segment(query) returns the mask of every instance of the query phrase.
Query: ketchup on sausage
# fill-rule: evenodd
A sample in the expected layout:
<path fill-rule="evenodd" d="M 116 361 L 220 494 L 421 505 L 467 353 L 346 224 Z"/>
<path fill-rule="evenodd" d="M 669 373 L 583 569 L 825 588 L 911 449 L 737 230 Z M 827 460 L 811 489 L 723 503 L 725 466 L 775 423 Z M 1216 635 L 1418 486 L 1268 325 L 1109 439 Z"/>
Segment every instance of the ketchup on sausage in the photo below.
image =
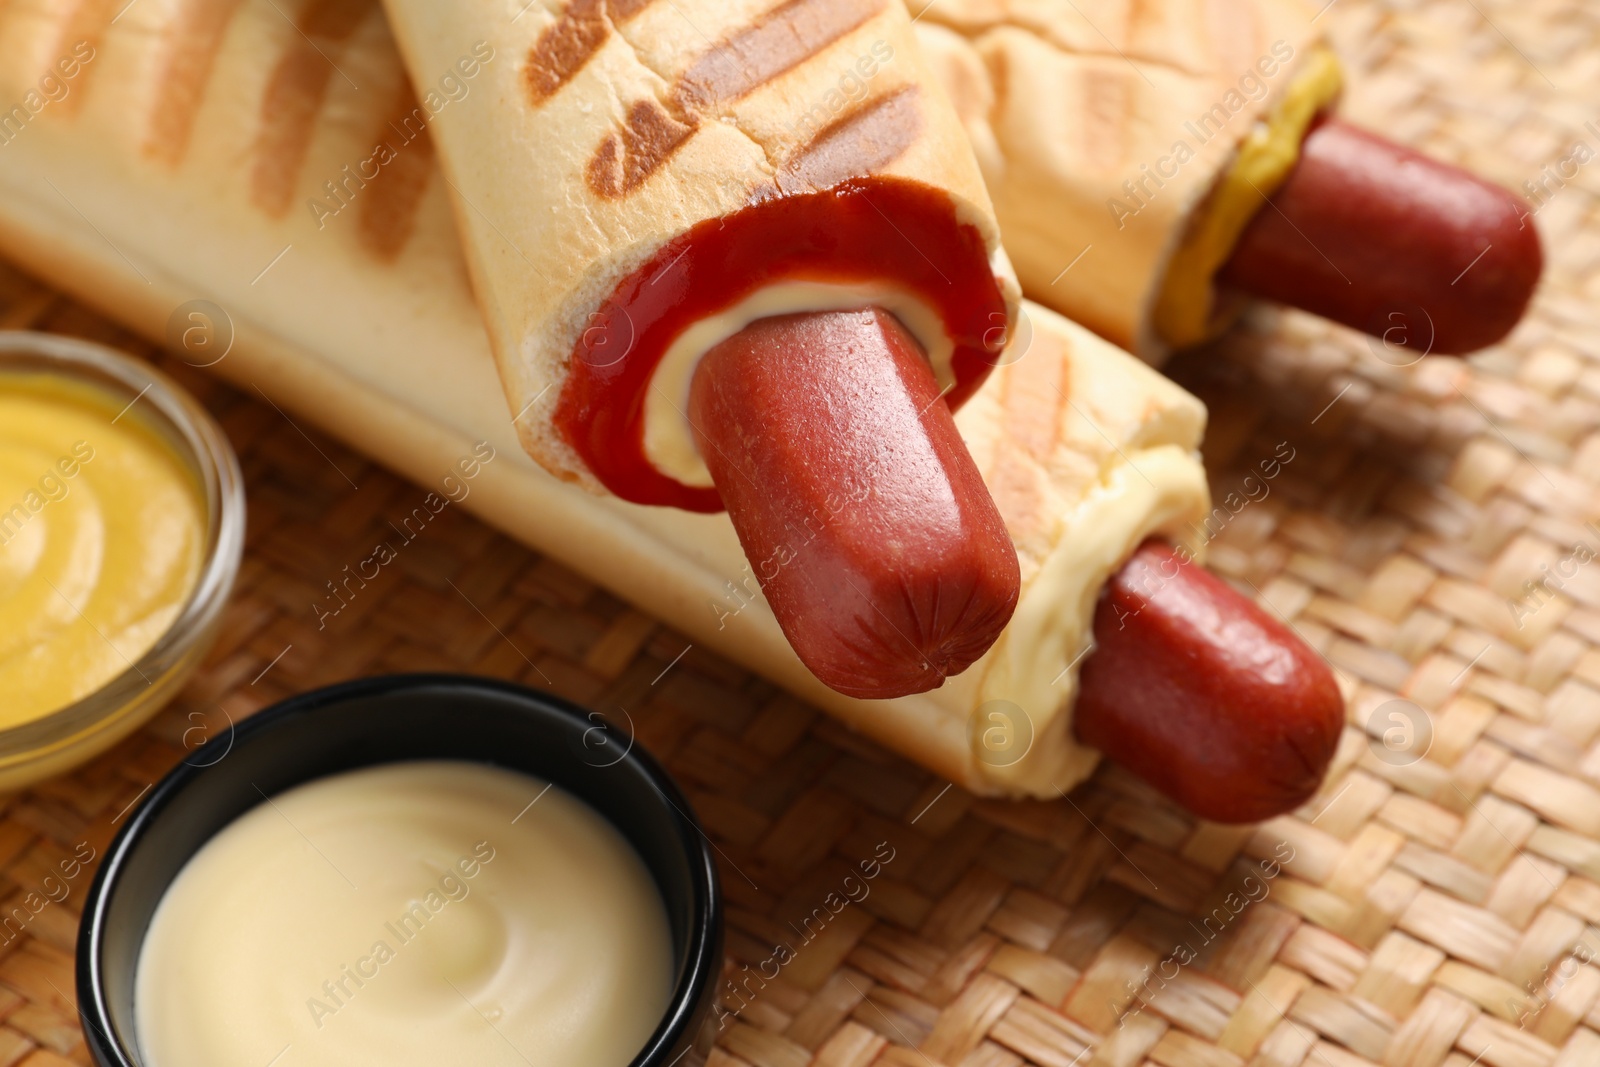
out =
<path fill-rule="evenodd" d="M 1523 315 L 1542 270 L 1542 249 L 1524 203 L 1510 192 L 1476 176 L 1339 121 L 1324 120 L 1308 134 L 1292 174 L 1246 228 L 1218 280 L 1249 293 L 1307 310 L 1412 349 L 1418 359 L 1426 353 L 1459 354 L 1482 348 L 1503 338 Z"/>
<path fill-rule="evenodd" d="M 1343 699 L 1328 665 L 1291 631 L 1219 579 L 1159 541 L 1146 542 L 1110 581 L 1097 604 L 1094 621 L 1095 650 L 1083 662 L 1074 722 L 1077 736 L 1201 817 L 1228 823 L 1259 821 L 1291 810 L 1308 800 L 1320 786 L 1337 747 L 1344 720 Z"/>
<path fill-rule="evenodd" d="M 878 309 L 777 316 L 760 320 L 706 352 L 691 381 L 689 413 L 695 440 L 775 617 L 801 660 L 822 682 L 852 697 L 885 698 L 928 690 L 970 665 L 992 644 L 1016 607 L 1020 578 L 1015 549 L 918 345 L 893 315 Z"/>

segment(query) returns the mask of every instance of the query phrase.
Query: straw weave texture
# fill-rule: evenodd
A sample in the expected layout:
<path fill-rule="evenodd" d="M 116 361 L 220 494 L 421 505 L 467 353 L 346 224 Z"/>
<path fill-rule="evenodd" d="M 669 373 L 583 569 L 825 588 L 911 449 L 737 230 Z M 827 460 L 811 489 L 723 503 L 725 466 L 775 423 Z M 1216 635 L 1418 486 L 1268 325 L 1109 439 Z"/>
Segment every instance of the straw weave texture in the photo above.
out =
<path fill-rule="evenodd" d="M 1504 347 L 1462 362 L 1409 358 L 1294 315 L 1259 315 L 1210 350 L 1185 355 L 1170 370 L 1212 406 L 1207 461 L 1218 500 L 1245 500 L 1212 542 L 1211 565 L 1293 623 L 1338 669 L 1351 706 L 1343 747 L 1325 791 L 1298 813 L 1255 828 L 1200 826 L 1114 767 L 1058 803 L 979 802 L 882 750 L 451 507 L 322 630 L 312 606 L 344 565 L 363 557 L 425 493 L 260 402 L 170 360 L 165 366 L 215 411 L 241 455 L 250 491 L 249 541 L 238 594 L 207 668 L 152 725 L 88 767 L 0 803 L 0 910 L 7 910 L 83 840 L 101 853 L 134 801 L 189 749 L 261 706 L 313 686 L 385 671 L 466 670 L 539 684 L 628 722 L 684 783 L 720 852 L 729 911 L 726 1016 L 713 1067 L 1071 1067 L 1295 1067 L 1586 1067 L 1600 1062 L 1600 565 L 1573 561 L 1575 544 L 1600 550 L 1600 165 L 1561 168 L 1579 141 L 1600 152 L 1600 8 L 1557 0 L 1447 0 L 1392 4 L 1337 0 L 1322 13 L 1351 68 L 1350 116 L 1516 188 L 1539 181 L 1549 274 L 1531 318 Z M 88 1063 L 72 1002 L 72 952 L 87 875 L 51 905 L 0 950 L 0 1067 Z M 0 325 L 78 334 L 153 355 L 148 346 L 15 271 L 0 266 Z M 894 850 L 862 900 L 838 907 L 846 875 L 885 841 Z M 1243 481 L 1286 444 L 1295 456 L 1270 480 Z M 794 951 L 775 980 L 758 976 L 780 942 Z M 1572 571 L 1538 595 L 1527 584 Z"/>

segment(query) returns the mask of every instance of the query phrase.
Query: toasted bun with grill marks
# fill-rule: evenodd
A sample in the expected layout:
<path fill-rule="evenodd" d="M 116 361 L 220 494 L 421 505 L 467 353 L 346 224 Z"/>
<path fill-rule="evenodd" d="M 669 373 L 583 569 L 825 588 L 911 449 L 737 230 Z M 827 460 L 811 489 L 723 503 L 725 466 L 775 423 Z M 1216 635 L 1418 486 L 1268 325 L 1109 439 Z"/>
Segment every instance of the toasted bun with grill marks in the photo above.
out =
<path fill-rule="evenodd" d="M 1150 318 L 1170 258 L 1206 196 L 1232 161 L 1238 144 L 1269 109 L 1322 39 L 1311 8 L 1297 0 L 940 0 L 927 6 L 916 25 L 919 46 L 952 98 L 973 142 L 1016 270 L 1027 294 L 1147 359 L 1163 355 Z"/>
<path fill-rule="evenodd" d="M 986 193 L 961 127 L 915 49 L 908 17 L 898 0 L 577 0 L 530 4 L 522 13 L 490 0 L 390 0 L 388 7 L 407 66 L 422 85 L 476 47 L 493 50 L 480 99 L 441 113 L 434 127 L 446 173 L 455 189 L 468 261 L 507 393 L 526 450 L 560 477 L 598 484 L 551 422 L 568 362 L 591 317 L 624 278 L 697 223 L 729 215 L 776 190 L 820 189 L 866 174 L 907 177 L 947 191 L 962 219 L 978 227 L 1016 299 Z"/>

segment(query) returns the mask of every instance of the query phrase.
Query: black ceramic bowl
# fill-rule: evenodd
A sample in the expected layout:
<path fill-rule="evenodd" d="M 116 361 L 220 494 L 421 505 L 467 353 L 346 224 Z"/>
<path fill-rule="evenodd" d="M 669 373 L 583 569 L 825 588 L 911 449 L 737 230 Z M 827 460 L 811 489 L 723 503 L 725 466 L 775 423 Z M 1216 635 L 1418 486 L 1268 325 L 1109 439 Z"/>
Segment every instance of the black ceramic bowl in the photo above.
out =
<path fill-rule="evenodd" d="M 143 1067 L 135 1027 L 134 996 L 136 968 L 147 927 L 168 886 L 193 854 L 220 829 L 262 801 L 258 788 L 271 796 L 313 779 L 374 764 L 417 759 L 465 759 L 528 773 L 561 785 L 609 819 L 632 844 L 653 876 L 665 903 L 673 941 L 676 977 L 666 1014 L 630 1067 L 698 1063 L 710 1046 L 708 1018 L 720 972 L 722 931 L 720 894 L 711 847 L 677 787 L 657 762 L 593 714 L 565 701 L 513 684 L 466 676 L 410 674 L 358 681 L 307 693 L 271 707 L 195 751 L 156 786 L 114 839 L 88 894 L 78 942 L 76 984 L 88 1047 L 100 1067 Z"/>

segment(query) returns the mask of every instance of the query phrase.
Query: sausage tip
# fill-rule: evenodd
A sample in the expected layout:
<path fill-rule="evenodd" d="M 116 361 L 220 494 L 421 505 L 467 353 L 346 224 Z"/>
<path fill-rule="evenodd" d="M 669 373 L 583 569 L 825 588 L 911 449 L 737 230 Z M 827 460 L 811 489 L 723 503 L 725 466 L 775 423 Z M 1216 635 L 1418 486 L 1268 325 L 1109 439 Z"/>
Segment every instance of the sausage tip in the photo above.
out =
<path fill-rule="evenodd" d="M 1225 823 L 1255 822 L 1293 810 L 1315 795 L 1336 752 L 1344 722 L 1344 701 L 1330 669 L 1322 658 L 1282 624 L 1220 580 L 1162 542 L 1146 542 L 1111 580 L 1097 604 L 1094 619 L 1095 649 L 1082 665 L 1074 726 L 1078 736 L 1202 818 Z"/>
<path fill-rule="evenodd" d="M 1526 203 L 1512 192 L 1461 169 L 1438 161 L 1338 120 L 1328 119 L 1315 126 L 1303 142 L 1299 160 L 1286 181 L 1249 223 L 1218 279 L 1228 286 L 1312 312 L 1397 344 L 1395 353 L 1409 363 L 1427 353 L 1460 355 L 1501 341 L 1524 315 L 1543 269 L 1543 249 Z"/>
<path fill-rule="evenodd" d="M 776 316 L 757 321 L 706 353 L 691 382 L 689 415 L 699 447 L 763 591 L 791 646 L 816 677 L 835 690 L 858 698 L 888 698 L 933 689 L 974 662 L 996 639 L 1014 610 L 1020 589 L 1020 566 L 1003 522 L 959 433 L 920 347 L 894 316 L 878 309 Z"/>

